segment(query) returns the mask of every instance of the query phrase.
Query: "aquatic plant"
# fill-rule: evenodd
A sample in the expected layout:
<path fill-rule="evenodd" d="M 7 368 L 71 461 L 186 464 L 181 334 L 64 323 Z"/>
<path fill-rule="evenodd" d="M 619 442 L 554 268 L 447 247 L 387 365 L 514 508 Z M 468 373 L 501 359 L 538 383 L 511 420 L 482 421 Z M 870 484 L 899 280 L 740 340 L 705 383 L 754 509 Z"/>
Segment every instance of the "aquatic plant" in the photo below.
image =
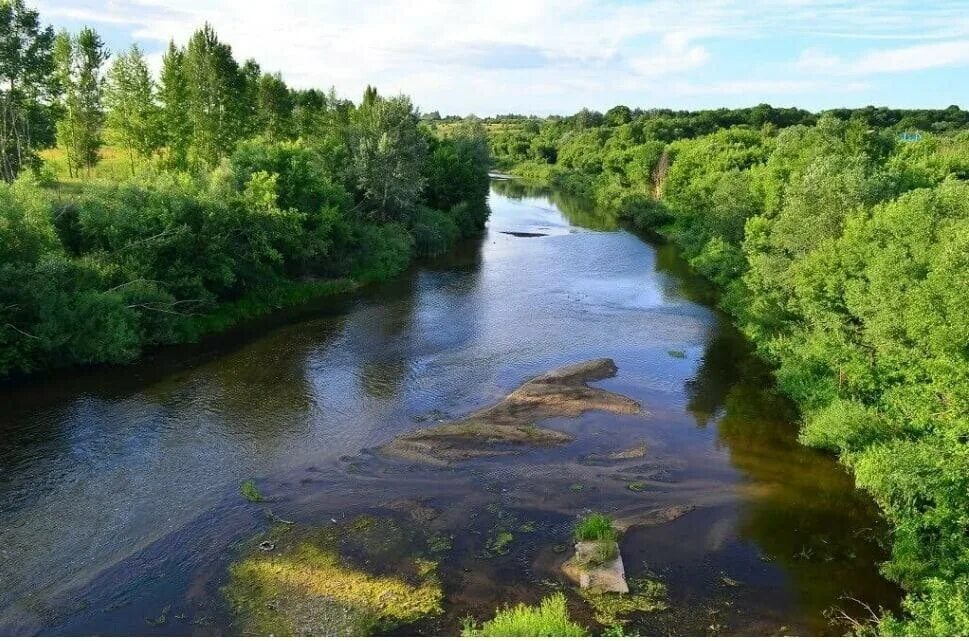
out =
<path fill-rule="evenodd" d="M 473 620 L 466 621 L 461 636 L 472 637 L 572 637 L 585 636 L 587 632 L 582 626 L 572 621 L 569 617 L 565 596 L 559 592 L 543 599 L 537 607 L 524 604 L 498 609 L 494 618 L 478 628 Z"/>
<path fill-rule="evenodd" d="M 488 549 L 493 553 L 500 556 L 508 553 L 508 548 L 514 539 L 514 535 L 507 531 L 500 531 L 488 541 Z"/>
<path fill-rule="evenodd" d="M 229 567 L 230 581 L 223 591 L 237 619 L 237 630 L 248 635 L 360 636 L 388 630 L 441 612 L 442 590 L 436 574 L 438 562 L 411 548 L 418 539 L 410 540 L 404 530 L 388 520 L 365 520 L 316 530 L 288 527 L 277 527 L 266 536 L 276 542 L 272 551 L 257 550 Z M 388 548 L 370 551 L 369 542 L 379 536 L 388 542 Z"/>
<path fill-rule="evenodd" d="M 624 594 L 611 592 L 601 593 L 591 590 L 578 590 L 580 594 L 593 610 L 595 620 L 608 629 L 622 628 L 629 620 L 629 616 L 635 613 L 643 613 L 663 610 L 667 608 L 666 597 L 666 588 L 663 583 L 651 577 L 646 576 L 629 581 L 630 593 Z"/>
<path fill-rule="evenodd" d="M 243 482 L 240 487 L 240 493 L 248 502 L 261 502 L 264 498 L 263 496 L 256 486 L 254 481 L 250 479 Z"/>
<path fill-rule="evenodd" d="M 616 535 L 612 519 L 600 513 L 592 513 L 580 519 L 575 528 L 575 537 L 577 541 L 616 541 Z"/>

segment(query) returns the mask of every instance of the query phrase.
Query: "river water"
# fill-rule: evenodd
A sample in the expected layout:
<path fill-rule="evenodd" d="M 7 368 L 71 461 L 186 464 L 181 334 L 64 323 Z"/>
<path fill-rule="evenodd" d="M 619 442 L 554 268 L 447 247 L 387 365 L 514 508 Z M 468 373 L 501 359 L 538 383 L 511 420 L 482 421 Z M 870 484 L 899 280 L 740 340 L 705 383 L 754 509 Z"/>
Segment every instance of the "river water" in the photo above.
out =
<path fill-rule="evenodd" d="M 431 508 L 456 544 L 444 577 L 447 616 L 415 632 L 454 632 L 463 615 L 485 616 L 501 603 L 537 599 L 549 590 L 570 525 L 583 510 L 645 512 L 675 506 L 686 514 L 667 523 L 631 529 L 621 541 L 628 574 L 647 571 L 668 585 L 669 610 L 638 618 L 633 629 L 648 633 L 840 633 L 838 612 L 858 613 L 858 602 L 893 608 L 899 594 L 877 574 L 884 532 L 872 506 L 831 458 L 797 445 L 792 408 L 772 392 L 770 376 L 726 318 L 716 311 L 710 288 L 684 265 L 673 247 L 638 238 L 580 201 L 496 180 L 490 196 L 492 213 L 486 234 L 442 260 L 420 266 L 392 283 L 276 316 L 202 345 L 163 350 L 135 365 L 69 373 L 0 390 L 0 633 L 218 634 L 232 630 L 219 588 L 242 543 L 266 526 L 266 515 L 318 524 L 413 504 Z M 429 421 L 457 417 L 501 398 L 528 377 L 562 365 L 600 356 L 616 360 L 618 376 L 596 385 L 634 397 L 646 409 L 641 416 L 616 416 L 598 412 L 545 423 L 575 436 L 571 444 L 433 469 L 381 460 L 370 449 Z M 495 559 L 481 553 L 491 527 L 508 515 L 540 526 L 518 535 L 510 553 Z M 599 454 L 645 444 L 646 458 L 605 464 Z M 270 500 L 256 507 L 239 497 L 240 482 L 252 478 Z"/>

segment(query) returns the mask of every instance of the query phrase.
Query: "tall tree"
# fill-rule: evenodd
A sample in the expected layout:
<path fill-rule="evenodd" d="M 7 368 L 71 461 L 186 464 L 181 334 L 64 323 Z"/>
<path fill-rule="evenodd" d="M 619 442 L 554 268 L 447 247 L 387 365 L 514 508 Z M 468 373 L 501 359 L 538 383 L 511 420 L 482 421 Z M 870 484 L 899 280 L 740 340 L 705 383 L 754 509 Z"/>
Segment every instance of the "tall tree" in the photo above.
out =
<path fill-rule="evenodd" d="M 425 182 L 422 172 L 427 154 L 427 143 L 419 128 L 419 117 L 408 97 L 402 96 L 388 99 L 379 96 L 374 88 L 368 86 L 361 104 L 351 118 L 348 139 L 353 161 L 353 176 L 358 195 L 367 213 L 376 220 L 401 220 L 413 211 L 419 201 Z"/>
<path fill-rule="evenodd" d="M 65 150 L 73 174 L 82 166 L 90 170 L 100 158 L 100 150 L 103 143 L 104 110 L 103 104 L 104 77 L 102 69 L 109 55 L 98 33 L 89 27 L 83 27 L 74 39 L 63 32 L 58 36 L 55 51 L 58 78 L 61 86 L 63 115 L 57 124 L 57 136 L 58 146 Z"/>
<path fill-rule="evenodd" d="M 118 56 L 109 71 L 105 91 L 105 104 L 108 110 L 106 120 L 109 135 L 113 142 L 124 148 L 128 154 L 131 171 L 135 173 L 135 162 L 137 158 L 148 159 L 159 149 L 161 142 L 159 130 L 160 122 L 160 110 L 155 101 L 155 86 L 141 50 L 135 44 L 128 51 Z"/>
<path fill-rule="evenodd" d="M 293 118 L 294 102 L 290 91 L 278 72 L 275 74 L 264 74 L 259 78 L 256 95 L 256 116 L 258 129 L 271 139 L 277 140 L 291 136 L 293 132 Z"/>
<path fill-rule="evenodd" d="M 188 163 L 188 151 L 191 144 L 192 124 L 187 116 L 189 102 L 187 81 L 185 76 L 184 67 L 185 52 L 170 41 L 168 48 L 163 57 L 160 78 L 159 97 L 161 105 L 160 119 L 162 126 L 164 142 L 168 150 L 168 160 L 172 166 L 184 169 Z"/>
<path fill-rule="evenodd" d="M 77 114 L 79 108 L 76 83 L 74 75 L 74 40 L 66 30 L 62 30 L 55 39 L 53 49 L 53 56 L 57 85 L 60 91 L 59 111 L 60 115 L 56 124 L 56 143 L 62 152 L 70 177 L 76 176 L 80 166 L 78 135 L 79 121 Z"/>
<path fill-rule="evenodd" d="M 26 9 L 22 0 L 0 0 L 0 176 L 6 182 L 12 181 L 24 167 L 36 161 L 35 149 L 42 141 L 38 136 L 41 123 L 48 115 L 47 106 L 56 86 L 53 74 L 53 44 L 55 36 L 52 27 L 40 27 L 37 11 Z"/>
<path fill-rule="evenodd" d="M 244 74 L 232 56 L 231 47 L 219 40 L 213 28 L 208 24 L 195 33 L 189 41 L 184 57 L 182 67 L 186 84 L 188 109 L 185 115 L 191 123 L 192 131 L 190 154 L 190 164 L 200 167 L 213 166 L 234 147 L 235 142 L 245 135 L 247 125 L 246 112 L 248 108 L 245 98 L 248 93 Z"/>

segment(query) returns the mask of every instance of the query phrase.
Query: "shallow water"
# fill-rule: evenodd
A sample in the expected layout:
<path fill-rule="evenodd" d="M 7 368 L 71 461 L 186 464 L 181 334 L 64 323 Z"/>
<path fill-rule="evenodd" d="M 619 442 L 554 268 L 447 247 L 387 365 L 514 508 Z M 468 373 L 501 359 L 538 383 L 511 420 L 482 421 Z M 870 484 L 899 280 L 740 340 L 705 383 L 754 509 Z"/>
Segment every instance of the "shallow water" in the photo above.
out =
<path fill-rule="evenodd" d="M 669 585 L 670 610 L 634 622 L 639 632 L 752 634 L 841 632 L 831 612 L 858 610 L 852 599 L 892 607 L 899 595 L 877 575 L 882 528 L 871 505 L 832 459 L 796 445 L 792 408 L 770 391 L 771 379 L 727 320 L 714 310 L 712 294 L 669 246 L 647 243 L 576 199 L 527 189 L 505 180 L 493 184 L 488 232 L 447 259 L 421 266 L 392 283 L 346 298 L 289 312 L 200 346 L 166 350 L 134 366 L 65 374 L 0 391 L 0 632 L 181 634 L 229 632 L 230 623 L 217 588 L 244 541 L 266 525 L 265 508 L 280 517 L 314 524 L 421 502 L 436 512 L 435 527 L 455 536 L 455 547 L 444 569 L 448 615 L 414 632 L 451 632 L 466 613 L 482 617 L 503 601 L 534 600 L 548 590 L 574 515 L 588 509 L 632 514 L 673 505 L 695 508 L 672 523 L 632 529 L 621 542 L 628 573 L 649 572 Z M 615 359 L 618 376 L 593 384 L 634 397 L 647 409 L 642 416 L 616 416 L 598 412 L 543 423 L 576 436 L 571 444 L 433 469 L 381 460 L 368 449 L 441 417 L 457 417 L 503 397 L 526 378 L 564 364 L 601 356 Z M 518 532 L 509 553 L 493 559 L 484 553 L 489 535 L 528 522 L 539 525 L 531 532 Z M 271 500 L 260 507 L 245 503 L 237 493 L 240 482 L 253 477 Z M 645 442 L 646 458 L 603 464 L 598 455 Z"/>

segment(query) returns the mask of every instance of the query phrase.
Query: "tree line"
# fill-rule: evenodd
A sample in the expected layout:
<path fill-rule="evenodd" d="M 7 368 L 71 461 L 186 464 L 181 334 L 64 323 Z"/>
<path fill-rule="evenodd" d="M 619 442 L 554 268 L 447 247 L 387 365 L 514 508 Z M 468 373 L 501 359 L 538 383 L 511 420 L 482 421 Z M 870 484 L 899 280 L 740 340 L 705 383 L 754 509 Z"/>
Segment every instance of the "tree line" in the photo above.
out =
<path fill-rule="evenodd" d="M 763 107 L 695 113 L 634 113 L 622 106 L 601 115 L 587 112 L 564 118 L 513 118 L 489 123 L 496 161 L 520 176 L 580 193 L 615 211 L 632 226 L 675 240 L 695 268 L 721 287 L 721 303 L 775 368 L 778 386 L 800 405 L 803 417 L 801 442 L 835 452 L 879 505 L 892 527 L 892 554 L 882 571 L 907 589 L 903 616 L 880 612 L 867 631 L 893 635 L 969 635 L 969 288 L 969 114 L 955 106 L 940 110 L 839 109 L 820 114 Z"/>
<path fill-rule="evenodd" d="M 94 29 L 57 34 L 20 0 L 1 0 L 0 5 L 0 151 L 4 180 L 0 185 L 0 377 L 65 365 L 130 361 L 151 345 L 184 341 L 285 304 L 400 273 L 415 256 L 437 255 L 484 226 L 490 157 L 485 133 L 479 122 L 460 123 L 445 136 L 433 134 L 407 96 L 383 96 L 369 87 L 358 104 L 321 90 L 291 90 L 279 74 L 264 73 L 255 61 L 238 62 L 210 24 L 196 31 L 184 46 L 169 44 L 159 77 L 154 78 L 137 46 L 112 57 Z M 123 179 L 99 179 L 100 168 L 120 154 L 125 169 Z"/>

